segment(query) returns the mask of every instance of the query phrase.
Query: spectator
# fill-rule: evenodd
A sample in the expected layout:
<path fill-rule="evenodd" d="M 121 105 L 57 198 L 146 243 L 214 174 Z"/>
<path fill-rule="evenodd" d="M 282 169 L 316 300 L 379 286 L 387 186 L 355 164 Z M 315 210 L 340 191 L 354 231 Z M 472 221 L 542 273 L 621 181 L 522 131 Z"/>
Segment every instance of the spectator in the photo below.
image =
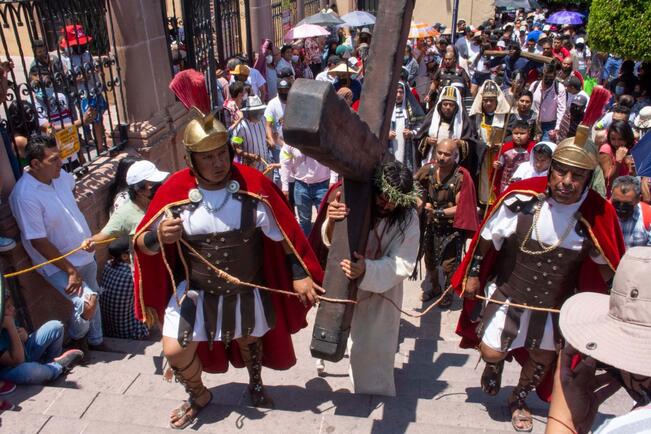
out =
<path fill-rule="evenodd" d="M 617 269 L 610 295 L 591 292 L 584 292 L 570 297 L 561 308 L 559 326 L 566 343 L 560 355 L 555 375 L 546 433 L 572 432 L 582 434 L 590 432 L 601 403 L 623 387 L 635 402 L 635 410 L 607 421 L 592 432 L 599 434 L 630 433 L 648 432 L 651 421 L 651 408 L 648 404 L 651 393 L 651 365 L 648 358 L 651 353 L 651 324 L 650 311 L 651 287 L 648 283 L 648 270 L 651 265 L 651 248 L 636 247 L 627 251 Z M 596 375 L 597 367 L 606 371 L 602 374 Z"/>
<path fill-rule="evenodd" d="M 11 209 L 20 229 L 23 246 L 35 265 L 58 257 L 80 246 L 91 234 L 87 223 L 77 204 L 73 193 L 75 186 L 74 177 L 65 171 L 61 171 L 62 164 L 54 137 L 47 135 L 39 135 L 30 138 L 26 148 L 26 158 L 29 164 L 15 186 L 10 196 Z M 78 251 L 66 258 L 45 266 L 38 270 L 50 284 L 73 303 L 73 311 L 69 323 L 68 333 L 74 341 L 73 344 L 87 355 L 88 345 L 95 350 L 103 350 L 100 312 L 97 308 L 99 287 L 97 280 L 97 265 L 92 254 L 84 251 Z"/>
<path fill-rule="evenodd" d="M 511 178 L 511 182 L 542 176 L 547 176 L 551 162 L 553 152 L 556 148 L 556 144 L 552 142 L 538 142 L 533 148 L 528 163 L 520 164 Z"/>
<path fill-rule="evenodd" d="M 554 130 L 558 130 L 566 109 L 566 91 L 564 85 L 555 80 L 556 71 L 554 63 L 544 65 L 542 79 L 532 83 L 530 90 L 533 95 L 533 110 L 537 112 L 542 132 L 541 140 L 545 141 L 549 140 L 549 133 Z"/>
<path fill-rule="evenodd" d="M 48 52 L 45 41 L 39 39 L 35 39 L 32 45 L 34 54 L 34 59 L 30 65 L 30 71 L 35 70 L 43 74 L 48 74 L 52 75 L 61 74 L 62 77 L 64 73 L 63 64 L 57 55 Z M 61 88 L 57 88 L 57 92 L 63 91 Z"/>
<path fill-rule="evenodd" d="M 647 106 L 642 108 L 639 113 L 634 122 L 634 127 L 635 131 L 638 136 L 638 140 L 645 136 L 651 128 L 651 106 Z"/>
<path fill-rule="evenodd" d="M 333 55 L 328 58 L 325 70 L 321 72 L 316 76 L 316 80 L 321 81 L 327 81 L 334 84 L 336 77 L 330 74 L 329 75 L 329 71 L 334 69 L 338 65 L 342 62 L 341 57 Z"/>
<path fill-rule="evenodd" d="M 578 37 L 576 40 L 575 46 L 570 52 L 571 57 L 573 60 L 573 66 L 574 70 L 578 71 L 583 77 L 588 77 L 588 70 L 590 69 L 591 65 L 592 54 L 590 50 L 586 45 L 584 37 Z"/>
<path fill-rule="evenodd" d="M 322 51 L 322 47 L 317 38 L 307 38 L 304 43 L 304 47 L 306 52 L 306 62 L 310 68 L 314 77 L 316 77 L 320 73 L 322 69 L 321 56 Z"/>
<path fill-rule="evenodd" d="M 44 131 L 54 132 L 63 128 L 73 125 L 78 128 L 93 122 L 95 108 L 88 107 L 84 113 L 82 119 L 75 119 L 74 112 L 68 107 L 68 98 L 62 93 L 55 92 L 53 81 L 49 73 L 41 73 L 35 70 L 30 70 L 30 76 L 32 89 L 34 89 L 34 102 L 40 128 Z M 74 152 L 65 159 L 64 168 L 67 172 L 72 172 L 84 162 L 83 152 Z"/>
<path fill-rule="evenodd" d="M 410 87 L 415 87 L 416 83 L 416 78 L 418 71 L 419 66 L 417 60 L 413 57 L 412 53 L 412 49 L 410 45 L 406 45 L 404 50 L 403 65 L 408 71 L 407 81 Z"/>
<path fill-rule="evenodd" d="M 62 348 L 64 333 L 64 328 L 61 322 L 53 320 L 47 322 L 37 329 L 34 333 L 28 334 L 25 329 L 16 325 L 15 318 L 16 311 L 9 296 L 7 297 L 0 335 L 0 380 L 17 384 L 42 384 L 49 382 L 70 371 L 73 367 L 81 362 L 84 356 L 83 352 L 78 349 L 72 349 L 63 353 Z"/>
<path fill-rule="evenodd" d="M 250 96 L 246 101 L 242 110 L 244 117 L 234 130 L 231 140 L 238 155 L 242 163 L 253 167 L 262 172 L 267 168 L 266 162 L 273 162 L 273 156 L 267 141 L 265 123 L 263 117 L 266 107 L 258 97 L 254 96 Z"/>
<path fill-rule="evenodd" d="M 586 106 L 589 101 L 589 97 L 586 92 L 582 90 L 582 84 L 580 79 L 572 75 L 564 83 L 566 88 L 567 98 L 566 107 L 570 107 L 574 99 L 578 96 L 583 96 L 586 100 Z"/>
<path fill-rule="evenodd" d="M 630 150 L 633 146 L 634 142 L 634 138 L 632 129 L 628 123 L 623 121 L 614 121 L 608 130 L 607 135 L 607 142 L 599 147 L 599 164 L 603 172 L 606 186 L 607 197 L 610 197 L 612 181 L 619 176 L 634 175 L 634 165 L 632 156 L 630 156 Z"/>
<path fill-rule="evenodd" d="M 508 138 L 512 135 L 513 125 L 518 121 L 525 121 L 529 126 L 529 137 L 535 140 L 542 134 L 538 131 L 537 118 L 537 114 L 532 110 L 533 94 L 528 90 L 523 90 L 512 110 L 508 128 L 506 141 L 511 140 Z"/>
<path fill-rule="evenodd" d="M 257 69 L 266 80 L 267 94 L 267 100 L 277 96 L 277 75 L 275 69 L 275 47 L 272 41 L 268 39 L 264 39 L 260 48 L 259 56 L 253 68 Z"/>
<path fill-rule="evenodd" d="M 292 64 L 292 58 L 293 54 L 291 45 L 284 45 L 281 49 L 280 53 L 281 57 L 278 61 L 276 67 L 276 73 L 280 76 L 282 71 L 287 69 L 291 70 L 291 73 L 294 78 L 296 78 L 296 73 Z"/>
<path fill-rule="evenodd" d="M 230 98 L 224 102 L 224 111 L 225 125 L 230 132 L 236 127 L 241 120 L 243 116 L 241 109 L 247 97 L 247 93 L 245 91 L 245 86 L 243 82 L 239 81 L 235 81 L 229 85 Z"/>
<path fill-rule="evenodd" d="M 631 60 L 626 60 L 621 65 L 620 71 L 616 78 L 610 81 L 608 86 L 609 90 L 617 96 L 625 94 L 628 95 L 632 95 L 638 82 L 638 78 L 634 74 L 635 63 Z"/>
<path fill-rule="evenodd" d="M 61 61 L 66 72 L 71 74 L 76 82 L 77 91 L 80 96 L 80 110 L 86 120 L 87 113 L 92 113 L 91 120 L 95 140 L 98 152 L 102 152 L 104 148 L 104 137 L 103 114 L 107 110 L 108 105 L 103 95 L 103 85 L 94 65 L 94 60 L 88 48 L 88 44 L 92 41 L 92 37 L 85 34 L 82 25 L 68 25 L 61 31 L 63 36 L 59 44 L 63 51 Z"/>
<path fill-rule="evenodd" d="M 278 85 L 278 96 L 270 100 L 264 112 L 267 145 L 270 147 L 274 163 L 280 163 L 280 151 L 284 143 L 282 127 L 283 125 L 285 108 L 289 91 L 291 87 L 291 79 L 284 78 L 279 80 Z M 274 183 L 279 186 L 281 183 L 279 170 L 274 170 Z M 294 182 L 290 181 L 292 187 Z"/>
<path fill-rule="evenodd" d="M 142 219 L 157 189 L 170 173 L 158 170 L 152 162 L 145 160 L 141 160 L 132 163 L 127 172 L 126 177 L 128 200 L 119 206 L 111 216 L 109 220 L 100 232 L 85 240 L 82 247 L 88 251 L 92 251 L 96 243 L 116 237 L 135 235 L 135 229 Z"/>
<path fill-rule="evenodd" d="M 127 177 L 128 169 L 136 162 L 140 160 L 138 157 L 126 156 L 119 161 L 115 174 L 115 180 L 109 189 L 107 208 L 109 211 L 109 215 L 111 215 L 123 204 L 129 200 Z"/>
<path fill-rule="evenodd" d="M 256 68 L 250 68 L 238 59 L 230 59 L 228 63 L 228 67 L 231 74 L 231 78 L 230 83 L 237 81 L 244 83 L 245 87 L 250 87 L 252 94 L 258 96 L 262 99 L 266 99 L 267 95 L 266 80 Z"/>
<path fill-rule="evenodd" d="M 641 202 L 641 182 L 637 177 L 631 176 L 622 176 L 617 178 L 613 181 L 612 190 L 611 202 L 617 213 L 627 249 L 632 247 L 641 246 L 651 246 L 651 205 Z"/>
<path fill-rule="evenodd" d="M 333 85 L 336 91 L 337 90 L 342 87 L 348 87 L 353 93 L 353 101 L 357 101 L 361 97 L 362 85 L 360 81 L 352 78 L 352 75 L 360 73 L 358 72 L 360 71 L 352 69 L 345 63 L 341 63 L 334 68 L 329 70 L 328 74 L 332 76 L 336 77 Z"/>
<path fill-rule="evenodd" d="M 562 39 L 561 35 L 557 34 L 553 39 L 552 48 L 551 52 L 553 57 L 557 59 L 561 62 L 566 58 L 570 56 L 570 52 L 562 45 Z"/>
<path fill-rule="evenodd" d="M 565 113 L 559 129 L 555 132 L 550 132 L 550 137 L 555 141 L 559 143 L 563 140 L 569 137 L 574 137 L 579 124 L 582 122 L 588 102 L 586 96 L 582 95 L 577 95 L 572 101 Z"/>
<path fill-rule="evenodd" d="M 292 53 L 292 65 L 294 69 L 296 74 L 296 78 L 314 79 L 312 72 L 308 65 L 305 61 L 305 53 L 303 49 L 293 48 Z"/>
<path fill-rule="evenodd" d="M 129 252 L 129 237 L 125 236 L 114 241 L 109 245 L 108 250 L 111 257 L 105 265 L 100 282 L 103 291 L 100 297 L 100 302 L 103 321 L 106 336 L 125 339 L 142 339 L 148 336 L 149 332 L 146 325 L 135 318 L 134 311 L 133 277 L 131 267 L 131 260 Z"/>
<path fill-rule="evenodd" d="M 36 110 L 32 104 L 25 100 L 15 100 L 9 106 L 7 113 L 7 120 L 9 129 L 9 133 L 12 137 L 15 148 L 16 155 L 20 168 L 27 166 L 27 162 L 25 158 L 25 148 L 30 136 L 39 132 L 40 128 L 39 121 L 39 117 Z"/>

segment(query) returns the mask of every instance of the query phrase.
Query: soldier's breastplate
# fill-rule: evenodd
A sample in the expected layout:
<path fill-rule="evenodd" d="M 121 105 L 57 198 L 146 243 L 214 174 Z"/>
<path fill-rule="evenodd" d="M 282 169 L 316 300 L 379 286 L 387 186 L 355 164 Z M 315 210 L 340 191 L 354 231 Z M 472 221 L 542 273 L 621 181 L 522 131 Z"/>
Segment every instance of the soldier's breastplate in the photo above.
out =
<path fill-rule="evenodd" d="M 447 178 L 440 183 L 436 183 L 435 175 L 430 176 L 430 183 L 429 196 L 434 209 L 442 208 L 443 209 L 453 207 L 456 203 L 456 193 L 458 190 L 458 185 L 461 181 L 461 175 L 458 168 Z M 449 231 L 452 227 L 454 219 L 453 217 L 435 219 L 434 223 L 436 228 L 445 231 Z"/>
<path fill-rule="evenodd" d="M 261 284 L 263 280 L 263 234 L 261 229 L 256 227 L 255 211 L 257 203 L 255 199 L 242 195 L 242 211 L 239 229 L 224 232 L 209 234 L 186 236 L 186 240 L 201 256 L 215 267 L 244 282 Z M 193 253 L 184 248 L 184 254 L 188 264 L 191 287 L 213 294 L 222 295 L 228 295 L 250 290 L 250 287 L 239 285 L 219 277 L 216 271 Z"/>
<path fill-rule="evenodd" d="M 533 255 L 522 251 L 521 246 L 533 222 L 533 215 L 519 213 L 516 233 L 506 239 L 501 250 L 496 283 L 502 292 L 514 302 L 534 306 L 553 308 L 559 308 L 567 297 L 573 294 L 577 287 L 580 267 L 589 252 L 591 242 L 585 237 L 581 250 L 575 250 L 559 247 L 549 252 Z M 543 250 L 538 242 L 529 238 L 524 246 L 527 251 L 537 252 Z"/>

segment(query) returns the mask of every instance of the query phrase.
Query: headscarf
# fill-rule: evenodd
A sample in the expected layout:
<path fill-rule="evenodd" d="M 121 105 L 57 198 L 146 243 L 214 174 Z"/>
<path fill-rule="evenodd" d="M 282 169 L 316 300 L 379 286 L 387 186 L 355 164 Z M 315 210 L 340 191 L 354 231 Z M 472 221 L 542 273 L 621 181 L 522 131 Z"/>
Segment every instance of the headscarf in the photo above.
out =
<path fill-rule="evenodd" d="M 266 51 L 272 46 L 272 41 L 268 39 L 263 39 L 254 67 L 256 69 L 260 72 L 263 77 L 266 77 Z"/>
<path fill-rule="evenodd" d="M 462 103 L 461 95 L 458 89 L 453 86 L 446 86 L 439 95 L 433 114 L 428 134 L 431 138 L 438 132 L 441 121 L 440 106 L 443 101 L 443 97 L 446 93 L 447 88 L 452 88 L 455 93 L 455 97 L 457 106 L 457 110 L 452 121 L 453 129 L 453 138 L 459 139 L 462 137 L 463 117 L 461 111 L 464 109 Z"/>
<path fill-rule="evenodd" d="M 469 114 L 470 116 L 483 113 L 482 107 L 482 103 L 485 86 L 489 83 L 493 84 L 497 90 L 497 106 L 494 114 L 504 114 L 509 113 L 510 107 L 501 88 L 492 80 L 486 80 L 482 85 L 479 90 L 475 98 Z"/>
<path fill-rule="evenodd" d="M 543 145 L 548 147 L 552 151 L 552 155 L 555 150 L 557 145 L 555 143 L 548 141 L 542 141 L 537 143 L 532 149 L 530 153 L 529 161 L 526 163 L 520 164 L 512 176 L 513 181 L 514 179 L 520 180 L 543 176 L 547 176 L 548 170 L 541 172 L 537 172 L 535 168 L 535 149 Z"/>

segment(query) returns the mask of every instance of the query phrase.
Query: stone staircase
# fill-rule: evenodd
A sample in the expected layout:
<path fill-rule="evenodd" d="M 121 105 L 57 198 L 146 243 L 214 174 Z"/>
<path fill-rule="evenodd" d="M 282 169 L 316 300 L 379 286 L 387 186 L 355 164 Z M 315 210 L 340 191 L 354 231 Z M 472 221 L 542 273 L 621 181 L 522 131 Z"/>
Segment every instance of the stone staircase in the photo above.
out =
<path fill-rule="evenodd" d="M 403 316 L 399 351 L 396 355 L 395 370 L 398 397 L 390 398 L 352 394 L 346 358 L 335 364 L 326 362 L 326 377 L 317 376 L 314 361 L 309 354 L 310 326 L 293 338 L 299 363 L 288 371 L 263 370 L 263 378 L 276 405 L 274 410 L 259 410 L 248 405 L 246 370 L 233 370 L 221 375 L 204 375 L 204 380 L 214 395 L 213 401 L 190 430 L 205 432 L 234 433 L 248 432 L 333 434 L 338 433 L 511 433 L 510 417 L 505 402 L 518 378 L 520 368 L 515 364 L 506 364 L 502 390 L 497 397 L 487 397 L 478 386 L 483 364 L 476 367 L 479 357 L 476 351 L 459 349 L 454 329 L 461 302 L 456 299 L 452 311 L 435 310 L 419 320 Z M 65 377 L 48 386 L 20 386 L 8 399 L 20 406 L 20 411 L 0 413 L 1 433 L 168 433 L 168 415 L 185 397 L 181 385 L 162 381 L 163 361 L 160 342 L 107 339 L 107 345 L 116 352 L 95 352 L 88 367 L 78 367 Z M 600 420 L 624 413 L 630 409 L 632 401 L 621 391 L 601 406 Z M 528 399 L 534 415 L 534 433 L 544 432 L 548 405 L 537 398 L 534 392 Z M 422 310 L 418 283 L 406 282 L 404 306 L 408 309 Z"/>

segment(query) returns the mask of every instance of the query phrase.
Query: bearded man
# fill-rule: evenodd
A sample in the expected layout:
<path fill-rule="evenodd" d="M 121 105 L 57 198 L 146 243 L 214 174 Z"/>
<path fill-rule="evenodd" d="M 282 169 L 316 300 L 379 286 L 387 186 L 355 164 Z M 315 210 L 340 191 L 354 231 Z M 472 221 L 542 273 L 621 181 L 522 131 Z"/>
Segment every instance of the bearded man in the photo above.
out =
<path fill-rule="evenodd" d="M 483 206 L 489 205 L 494 199 L 491 195 L 493 178 L 495 171 L 493 165 L 506 136 L 506 130 L 508 126 L 510 107 L 500 87 L 493 80 L 487 80 L 480 89 L 473 103 L 470 113 L 470 118 L 478 137 L 478 148 L 479 172 L 477 186 L 479 203 Z"/>
<path fill-rule="evenodd" d="M 357 303 L 353 312 L 349 339 L 350 375 L 356 393 L 395 396 L 394 363 L 398 342 L 401 313 L 391 302 L 398 306 L 402 305 L 403 287 L 402 282 L 411 275 L 415 267 L 418 250 L 419 224 L 416 206 L 420 192 L 415 188 L 412 172 L 402 164 L 396 161 L 380 165 L 374 177 L 374 205 L 370 232 L 365 252 L 353 252 L 354 258 L 343 260 L 340 265 L 344 273 L 349 279 L 358 281 Z M 322 242 L 329 247 L 335 222 L 345 219 L 348 213 L 345 203 L 339 201 L 341 193 L 336 191 L 335 198 L 328 205 L 326 218 L 321 227 Z"/>
<path fill-rule="evenodd" d="M 188 167 L 172 175 L 157 191 L 135 235 L 135 278 L 136 316 L 151 324 L 162 319 L 163 350 L 178 382 L 184 385 L 190 399 L 170 414 L 171 428 L 181 429 L 191 424 L 213 397 L 202 381 L 201 372 L 226 372 L 229 362 L 236 367 L 246 366 L 249 373 L 249 389 L 252 405 L 266 407 L 273 405 L 271 399 L 265 392 L 261 377 L 261 365 L 276 369 L 286 369 L 294 365 L 296 361 L 290 335 L 306 326 L 305 316 L 309 305 L 316 302 L 315 281 L 321 281 L 322 271 L 299 226 L 277 188 L 257 170 L 232 162 L 234 151 L 228 142 L 228 130 L 212 115 L 200 114 L 186 126 L 183 139 Z M 264 286 L 296 292 L 298 297 L 283 296 L 260 290 Z"/>
<path fill-rule="evenodd" d="M 443 139 L 436 144 L 435 157 L 418 171 L 415 178 L 420 184 L 424 192 L 423 197 L 424 207 L 421 219 L 421 230 L 422 238 L 419 256 L 424 255 L 427 274 L 431 281 L 431 290 L 424 290 L 421 296 L 421 301 L 427 301 L 439 296 L 444 288 L 448 286 L 450 277 L 460 262 L 463 247 L 468 236 L 473 236 L 479 225 L 476 209 L 476 196 L 474 184 L 468 171 L 457 163 L 459 151 L 456 139 Z M 448 293 L 438 305 L 443 308 L 449 307 L 452 301 L 451 293 Z M 439 284 L 439 267 L 445 276 L 443 287 Z"/>
<path fill-rule="evenodd" d="M 478 347 L 486 366 L 481 377 L 481 388 L 492 397 L 500 391 L 504 360 L 512 351 L 523 365 L 519 381 L 508 401 L 515 431 L 532 431 L 533 417 L 525 402 L 529 392 L 540 385 L 547 374 L 552 372 L 563 340 L 558 328 L 558 310 L 565 300 L 578 290 L 606 290 L 606 282 L 610 280 L 624 252 L 624 244 L 615 211 L 612 206 L 589 187 L 597 162 L 596 156 L 584 148 L 587 133 L 582 138 L 577 144 L 574 137 L 564 140 L 554 151 L 548 178 L 539 177 L 514 183 L 498 200 L 477 233 L 461 266 L 452 279 L 455 289 L 467 298 L 456 331 L 462 336 L 461 347 Z M 489 300 L 482 306 L 475 300 L 475 296 L 484 293 Z M 541 397 L 548 398 L 550 389 L 538 390 Z"/>
<path fill-rule="evenodd" d="M 435 106 L 425 117 L 419 128 L 413 131 L 412 135 L 419 144 L 418 150 L 423 159 L 423 165 L 435 158 L 435 149 L 438 141 L 449 138 L 458 140 L 459 147 L 458 162 L 463 167 L 474 177 L 477 172 L 477 137 L 470 121 L 462 104 L 461 94 L 455 86 L 445 86 L 442 90 Z"/>

